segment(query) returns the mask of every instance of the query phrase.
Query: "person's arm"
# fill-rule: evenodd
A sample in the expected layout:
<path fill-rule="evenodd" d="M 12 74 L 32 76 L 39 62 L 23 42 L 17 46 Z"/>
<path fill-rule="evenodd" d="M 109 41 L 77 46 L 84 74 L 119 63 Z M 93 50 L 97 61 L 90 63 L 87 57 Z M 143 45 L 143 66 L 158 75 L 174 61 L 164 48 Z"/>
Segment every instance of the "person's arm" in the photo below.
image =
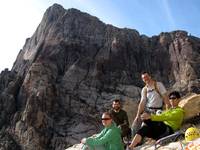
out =
<path fill-rule="evenodd" d="M 141 92 L 141 98 L 140 102 L 138 106 L 137 114 L 136 115 L 135 120 L 137 120 L 144 111 L 146 103 L 147 95 L 147 91 L 146 87 L 144 87 Z"/>
<path fill-rule="evenodd" d="M 141 100 L 138 106 L 138 110 L 136 116 L 136 118 L 137 120 L 144 111 L 145 105 L 145 101 Z"/>
<path fill-rule="evenodd" d="M 166 95 L 168 94 L 164 94 L 163 97 L 163 99 L 166 109 L 169 109 L 171 107 L 168 96 Z"/>
<path fill-rule="evenodd" d="M 81 141 L 82 144 L 85 144 L 87 139 L 95 139 L 96 137 L 96 139 L 100 138 L 104 135 L 105 129 L 104 129 L 100 132 L 101 133 L 95 134 L 87 138 L 83 138 Z"/>
<path fill-rule="evenodd" d="M 168 111 L 164 112 L 159 115 L 156 115 L 152 114 L 151 116 L 151 120 L 154 121 L 168 121 L 179 120 L 180 117 L 183 118 L 183 110 L 179 109 L 175 109 L 171 111 Z"/>
<path fill-rule="evenodd" d="M 106 131 L 105 130 L 107 129 L 104 128 L 101 132 L 95 135 L 95 137 L 94 136 L 90 138 L 95 138 L 97 139 L 100 138 L 104 135 Z"/>
<path fill-rule="evenodd" d="M 99 138 L 90 138 L 90 137 L 86 139 L 86 144 L 91 145 L 101 145 L 106 143 L 111 140 L 115 133 L 113 132 L 116 132 L 111 129 L 109 129 L 104 135 Z"/>
<path fill-rule="evenodd" d="M 141 118 L 143 121 L 146 120 L 151 119 L 151 114 L 147 113 L 143 113 L 141 116 Z"/>

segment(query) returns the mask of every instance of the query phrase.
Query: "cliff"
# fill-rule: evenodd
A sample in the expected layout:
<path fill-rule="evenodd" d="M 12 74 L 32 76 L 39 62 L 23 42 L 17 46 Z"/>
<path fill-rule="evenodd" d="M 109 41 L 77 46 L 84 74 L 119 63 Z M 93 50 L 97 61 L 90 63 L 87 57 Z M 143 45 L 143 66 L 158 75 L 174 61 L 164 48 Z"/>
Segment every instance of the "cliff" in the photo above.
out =
<path fill-rule="evenodd" d="M 161 81 L 170 89 L 176 89 L 184 93 L 191 92 L 200 93 L 200 39 L 196 37 L 189 35 L 184 31 L 179 30 L 150 37 L 144 35 L 140 35 L 138 31 L 126 28 L 122 29 L 104 23 L 97 18 L 88 14 L 75 9 L 70 9 L 66 10 L 58 4 L 55 4 L 47 9 L 41 22 L 32 37 L 27 39 L 23 48 L 19 53 L 11 71 L 5 70 L 0 75 L 0 123 L 1 133 L 7 136 L 2 136 L 1 144 L 14 149 L 39 150 L 43 150 L 51 149 L 60 150 L 65 148 L 80 141 L 81 138 L 92 134 L 99 131 L 101 127 L 100 122 L 100 114 L 110 107 L 112 97 L 117 95 L 121 96 L 123 102 L 130 104 L 136 107 L 140 94 L 140 90 L 143 84 L 140 78 L 140 73 L 144 70 L 150 72 L 157 80 Z"/>

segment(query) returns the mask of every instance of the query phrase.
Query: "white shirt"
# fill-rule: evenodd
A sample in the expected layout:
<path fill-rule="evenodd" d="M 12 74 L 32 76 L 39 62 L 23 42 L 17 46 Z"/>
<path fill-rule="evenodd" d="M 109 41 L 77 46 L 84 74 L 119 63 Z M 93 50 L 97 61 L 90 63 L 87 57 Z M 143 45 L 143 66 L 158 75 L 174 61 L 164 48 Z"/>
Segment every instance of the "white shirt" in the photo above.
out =
<path fill-rule="evenodd" d="M 141 100 L 144 101 L 145 101 L 146 105 L 146 107 L 150 107 L 159 108 L 163 106 L 163 99 L 155 89 L 154 85 L 150 86 L 147 86 L 147 95 L 145 94 L 146 92 L 146 87 L 143 88 L 141 92 Z M 164 86 L 161 82 L 156 82 L 157 86 L 157 88 L 159 91 L 161 95 L 163 95 L 167 92 Z"/>

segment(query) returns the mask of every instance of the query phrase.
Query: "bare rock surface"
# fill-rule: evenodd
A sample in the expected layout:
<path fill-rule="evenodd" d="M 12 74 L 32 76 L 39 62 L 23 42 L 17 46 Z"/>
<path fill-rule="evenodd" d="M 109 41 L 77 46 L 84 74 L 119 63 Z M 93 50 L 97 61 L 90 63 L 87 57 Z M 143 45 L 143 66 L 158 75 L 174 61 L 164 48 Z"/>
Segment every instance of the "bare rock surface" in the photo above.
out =
<path fill-rule="evenodd" d="M 196 116 L 200 114 L 200 94 L 196 94 L 194 93 L 189 95 L 188 95 L 180 101 L 179 106 L 183 108 L 185 113 L 184 116 L 184 118 L 185 120 Z"/>
<path fill-rule="evenodd" d="M 62 150 L 74 144 L 79 142 L 82 137 L 88 136 L 101 130 L 102 128 L 100 118 L 101 113 L 111 107 L 111 99 L 116 95 L 120 95 L 125 109 L 129 111 L 130 121 L 133 119 L 140 96 L 140 91 L 143 85 L 140 76 L 141 71 L 145 70 L 151 72 L 156 79 L 163 82 L 168 89 L 175 89 L 180 91 L 183 95 L 189 92 L 200 93 L 200 39 L 190 35 L 185 31 L 164 32 L 159 35 L 151 37 L 140 35 L 138 31 L 126 28 L 122 29 L 104 23 L 97 18 L 88 14 L 75 9 L 70 9 L 66 10 L 58 4 L 55 4 L 46 10 L 42 20 L 32 37 L 27 39 L 24 46 L 19 53 L 11 71 L 5 70 L 0 74 L 0 132 L 6 131 L 20 148 L 26 150 L 46 150 L 50 149 L 57 150 Z"/>
<path fill-rule="evenodd" d="M 158 145 L 156 146 L 156 150 L 182 150 L 186 148 L 188 145 L 191 148 L 195 149 L 193 150 L 198 150 L 200 145 L 200 138 L 196 138 L 198 139 L 194 139 L 193 141 L 187 142 L 185 140 L 181 140 L 172 142 L 165 145 Z M 148 144 L 144 144 L 140 146 L 134 148 L 134 150 L 155 150 L 155 142 L 152 142 Z M 77 144 L 73 145 L 73 146 L 66 149 L 64 150 L 81 150 L 81 149 L 83 145 L 81 144 Z"/>

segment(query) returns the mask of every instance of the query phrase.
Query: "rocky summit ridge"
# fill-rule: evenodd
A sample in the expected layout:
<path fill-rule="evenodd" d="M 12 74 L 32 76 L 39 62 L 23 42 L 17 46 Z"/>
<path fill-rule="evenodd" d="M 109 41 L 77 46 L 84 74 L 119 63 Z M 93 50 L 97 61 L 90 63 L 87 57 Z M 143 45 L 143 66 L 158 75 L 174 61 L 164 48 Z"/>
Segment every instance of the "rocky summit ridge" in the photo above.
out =
<path fill-rule="evenodd" d="M 100 114 L 110 107 L 111 100 L 115 95 L 120 96 L 126 107 L 131 106 L 133 115 L 136 111 L 137 104 L 143 84 L 140 78 L 141 71 L 144 70 L 151 72 L 156 79 L 163 82 L 169 90 L 174 89 L 181 91 L 183 95 L 189 92 L 200 93 L 200 39 L 189 34 L 185 31 L 179 30 L 167 33 L 163 32 L 156 36 L 148 37 L 144 35 L 140 35 L 138 31 L 126 28 L 121 29 L 104 23 L 97 18 L 88 14 L 75 9 L 70 9 L 66 10 L 58 4 L 54 4 L 46 10 L 41 22 L 32 36 L 26 40 L 25 44 L 19 53 L 11 71 L 7 70 L 2 71 L 0 75 L 0 149 L 27 150 L 62 150 L 80 141 L 81 138 L 97 132 L 102 128 L 100 120 Z"/>

